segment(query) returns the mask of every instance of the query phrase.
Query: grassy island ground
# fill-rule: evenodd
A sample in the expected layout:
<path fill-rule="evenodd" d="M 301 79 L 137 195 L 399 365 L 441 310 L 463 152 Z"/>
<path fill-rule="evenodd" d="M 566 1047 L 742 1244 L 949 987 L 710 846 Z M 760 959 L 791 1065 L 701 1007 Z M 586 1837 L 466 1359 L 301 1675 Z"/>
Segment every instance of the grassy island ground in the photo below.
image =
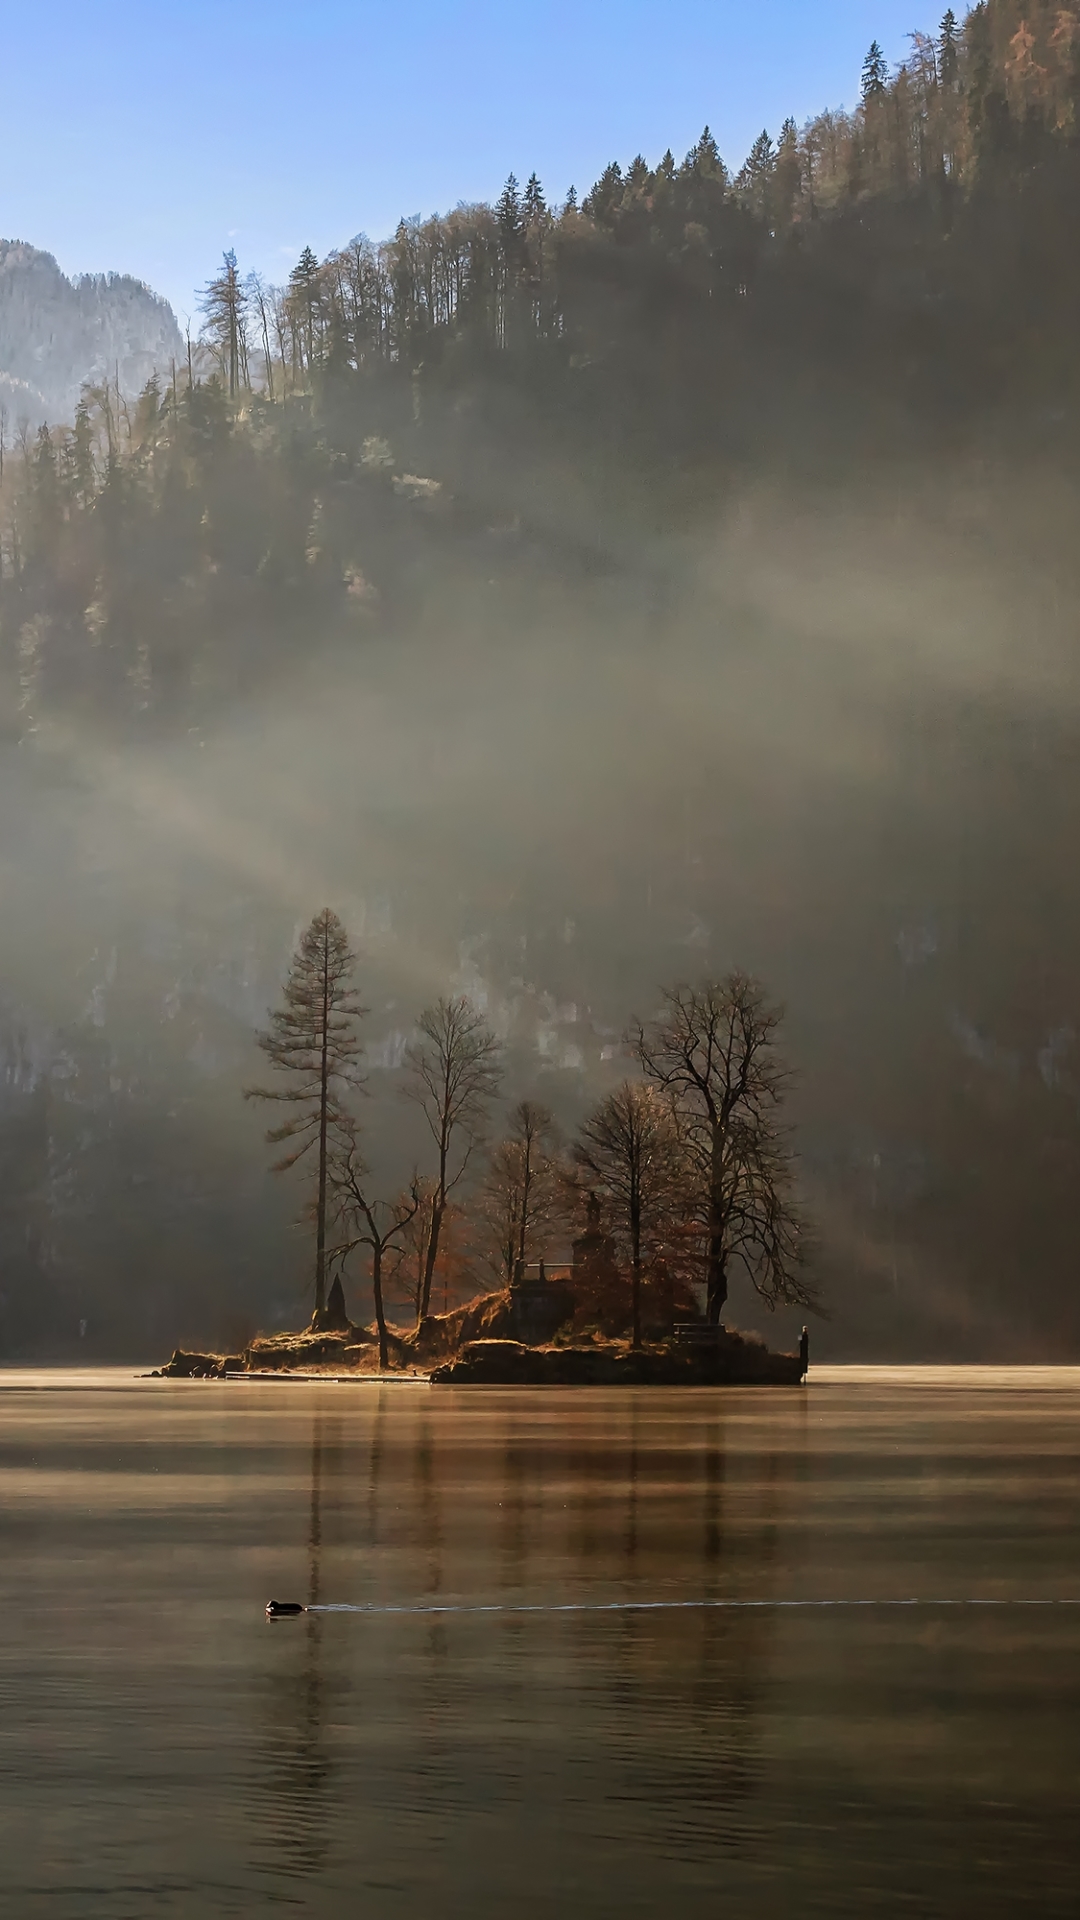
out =
<path fill-rule="evenodd" d="M 758 1336 L 721 1327 L 703 1341 L 679 1342 L 669 1335 L 649 1339 L 636 1351 L 629 1339 L 602 1332 L 566 1332 L 538 1345 L 514 1338 L 514 1302 L 509 1289 L 482 1296 L 448 1314 L 431 1316 L 421 1330 L 388 1329 L 390 1365 L 383 1377 L 422 1374 L 436 1384 L 797 1384 L 803 1372 L 799 1355 L 772 1353 Z M 154 1377 L 189 1378 L 283 1375 L 379 1376 L 378 1329 L 351 1325 L 336 1331 L 306 1330 L 255 1337 L 239 1354 L 176 1352 Z"/>

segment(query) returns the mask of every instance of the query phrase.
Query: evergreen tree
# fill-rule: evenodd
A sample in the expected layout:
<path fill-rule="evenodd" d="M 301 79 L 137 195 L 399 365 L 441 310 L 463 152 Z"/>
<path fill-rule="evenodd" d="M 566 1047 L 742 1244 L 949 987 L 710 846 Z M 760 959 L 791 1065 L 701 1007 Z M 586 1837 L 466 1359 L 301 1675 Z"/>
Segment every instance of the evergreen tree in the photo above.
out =
<path fill-rule="evenodd" d="M 495 216 L 504 251 L 508 258 L 514 258 L 518 251 L 523 230 L 522 209 L 518 183 L 512 172 L 508 177 L 496 205 Z"/>
<path fill-rule="evenodd" d="M 70 460 L 71 491 L 77 504 L 85 511 L 92 502 L 96 489 L 95 440 L 85 388 L 76 406 L 74 425 L 71 439 Z"/>
<path fill-rule="evenodd" d="M 959 72 L 958 26 L 954 12 L 950 6 L 941 21 L 938 45 L 938 71 L 942 86 L 950 90 L 956 86 Z"/>
<path fill-rule="evenodd" d="M 294 358 L 310 370 L 315 363 L 316 353 L 317 318 L 319 309 L 319 261 L 310 246 L 305 245 L 297 263 L 289 275 L 288 290 L 288 303 L 294 339 Z"/>
<path fill-rule="evenodd" d="M 525 225 L 529 227 L 539 227 L 547 221 L 548 211 L 542 187 L 537 174 L 533 171 L 526 185 L 522 208 Z"/>
<path fill-rule="evenodd" d="M 248 1088 L 246 1098 L 285 1103 L 295 1109 L 280 1126 L 269 1129 L 266 1138 L 272 1144 L 288 1143 L 286 1151 L 274 1164 L 274 1171 L 287 1171 L 303 1160 L 314 1161 L 312 1213 L 316 1230 L 313 1325 L 319 1325 L 325 1310 L 329 1174 L 332 1151 L 352 1138 L 348 1096 L 360 1086 L 358 1023 L 365 1011 L 351 982 L 357 962 L 340 919 L 328 907 L 317 914 L 303 934 L 290 965 L 282 1004 L 271 1013 L 269 1027 L 258 1035 L 258 1044 L 281 1077 L 281 1085 Z"/>
<path fill-rule="evenodd" d="M 241 386 L 247 384 L 247 353 L 246 330 L 247 292 L 239 275 L 235 251 L 231 249 L 224 254 L 222 270 L 202 291 L 199 304 L 204 317 L 202 337 L 211 345 L 227 381 L 230 398 L 234 398 Z"/>
<path fill-rule="evenodd" d="M 776 154 L 768 130 L 763 130 L 754 143 L 735 182 L 736 190 L 742 202 L 762 219 L 770 220 L 772 215 L 773 189 L 776 167 Z"/>
<path fill-rule="evenodd" d="M 979 0 L 964 22 L 968 114 L 976 174 L 991 173 L 1000 161 L 1006 160 L 1013 143 L 1013 127 L 1005 82 L 1004 67 L 995 60 L 993 23 L 985 0 Z"/>
<path fill-rule="evenodd" d="M 130 445 L 134 453 L 152 451 L 163 417 L 163 408 L 159 377 L 156 373 L 151 375 L 138 398 L 130 429 Z"/>
<path fill-rule="evenodd" d="M 795 122 L 789 117 L 782 126 L 776 153 L 775 168 L 775 210 L 779 225 L 788 226 L 796 214 L 801 195 L 803 168 Z"/>
<path fill-rule="evenodd" d="M 707 124 L 695 146 L 690 150 L 685 165 L 687 171 L 692 171 L 703 177 L 721 179 L 725 178 L 725 169 L 715 140 Z"/>
<path fill-rule="evenodd" d="M 499 342 L 505 346 L 517 337 L 521 309 L 520 286 L 525 260 L 525 224 L 517 180 L 512 173 L 507 179 L 495 209 L 495 215 L 502 259 L 501 298 L 497 308 L 496 329 Z"/>
<path fill-rule="evenodd" d="M 863 103 L 879 100 L 885 96 L 888 83 L 888 65 L 879 43 L 875 39 L 871 44 L 863 64 L 861 87 Z"/>
<path fill-rule="evenodd" d="M 624 185 L 621 167 L 616 161 L 608 166 L 583 203 L 583 210 L 600 226 L 610 227 L 614 225 L 617 213 L 622 204 Z"/>
<path fill-rule="evenodd" d="M 44 561 L 54 549 L 58 539 L 63 512 L 59 470 L 53 438 L 49 426 L 43 425 L 39 430 L 30 463 L 30 509 L 27 544 L 27 557 Z"/>

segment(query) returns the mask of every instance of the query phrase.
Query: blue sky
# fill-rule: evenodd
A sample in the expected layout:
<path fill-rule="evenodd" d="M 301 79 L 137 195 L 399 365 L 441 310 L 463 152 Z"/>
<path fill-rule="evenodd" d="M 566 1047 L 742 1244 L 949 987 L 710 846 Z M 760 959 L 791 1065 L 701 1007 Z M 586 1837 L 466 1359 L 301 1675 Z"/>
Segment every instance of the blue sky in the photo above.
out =
<path fill-rule="evenodd" d="M 741 0 L 536 0 L 528 9 L 482 0 L 387 5 L 385 0 L 191 0 L 168 10 L 145 0 L 27 0 L 5 10 L 4 107 L 0 115 L 0 233 L 51 250 L 67 272 L 112 269 L 136 273 L 194 317 L 196 293 L 231 244 L 242 265 L 281 281 L 306 242 L 322 254 L 361 230 L 378 239 L 392 230 L 398 217 L 495 195 L 510 170 L 523 179 L 535 168 L 552 198 L 587 188 L 610 159 L 658 158 L 669 144 L 680 158 L 707 121 L 729 163 L 738 164 L 763 125 L 775 134 L 787 112 L 801 120 L 823 106 L 854 102 L 863 54 L 875 36 L 893 61 L 903 56 L 911 28 L 931 29 L 945 1 L 920 18 L 917 0 Z"/>

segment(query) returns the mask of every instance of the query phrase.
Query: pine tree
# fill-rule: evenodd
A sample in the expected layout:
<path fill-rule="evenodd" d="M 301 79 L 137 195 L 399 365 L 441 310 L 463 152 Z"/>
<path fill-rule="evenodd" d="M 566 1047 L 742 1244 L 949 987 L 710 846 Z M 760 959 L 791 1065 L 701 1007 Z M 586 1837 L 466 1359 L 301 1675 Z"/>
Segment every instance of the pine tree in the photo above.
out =
<path fill-rule="evenodd" d="M 303 363 L 309 370 L 315 362 L 316 334 L 316 318 L 319 306 L 319 261 L 310 246 L 305 245 L 297 264 L 290 273 L 288 285 L 288 302 L 293 323 L 294 339 L 299 336 Z"/>
<path fill-rule="evenodd" d="M 164 414 L 159 377 L 155 371 L 150 377 L 139 395 L 130 429 L 129 444 L 134 453 L 152 451 Z"/>
<path fill-rule="evenodd" d="M 527 227 L 538 227 L 546 222 L 548 213 L 547 205 L 541 184 L 537 174 L 533 171 L 526 185 L 523 201 L 523 210 L 524 220 Z"/>
<path fill-rule="evenodd" d="M 521 204 L 518 183 L 512 172 L 508 177 L 496 206 L 495 213 L 504 251 L 509 258 L 515 257 L 519 246 L 523 228 Z"/>
<path fill-rule="evenodd" d="M 510 173 L 497 203 L 495 213 L 502 258 L 502 296 L 496 324 L 497 336 L 504 345 L 517 336 L 517 324 L 521 310 L 519 291 L 522 271 L 525 264 L 525 228 L 518 184 L 514 175 Z"/>
<path fill-rule="evenodd" d="M 326 1240 L 328 1184 L 331 1154 L 335 1143 L 346 1143 L 352 1136 L 348 1096 L 360 1086 L 358 1022 L 365 1012 L 351 983 L 356 961 L 341 920 L 327 907 L 315 916 L 301 938 L 290 965 L 282 1004 L 271 1013 L 269 1027 L 258 1036 L 258 1044 L 282 1078 L 282 1085 L 247 1089 L 246 1098 L 287 1103 L 296 1109 L 282 1125 L 268 1130 L 266 1137 L 271 1144 L 289 1143 L 286 1152 L 274 1163 L 274 1171 L 289 1170 L 308 1156 L 314 1161 L 312 1213 L 316 1230 L 313 1326 L 321 1322 L 326 1306 Z"/>
<path fill-rule="evenodd" d="M 871 44 L 863 64 L 861 90 L 864 103 L 882 98 L 886 92 L 888 81 L 888 64 L 879 43 L 875 39 Z"/>
<path fill-rule="evenodd" d="M 200 307 L 204 317 L 202 336 L 213 348 L 228 384 L 230 398 L 235 398 L 237 391 L 247 380 L 247 358 L 246 325 L 247 293 L 239 275 L 235 251 L 230 249 L 223 256 L 222 272 L 210 281 L 200 296 Z"/>
<path fill-rule="evenodd" d="M 951 90 L 957 83 L 959 66 L 958 29 L 955 13 L 951 7 L 946 12 L 941 22 L 938 46 L 938 70 L 942 86 Z"/>
<path fill-rule="evenodd" d="M 70 472 L 71 490 L 76 503 L 85 510 L 92 502 L 96 488 L 96 473 L 94 453 L 94 432 L 90 417 L 88 400 L 85 389 L 76 406 L 70 453 Z"/>
<path fill-rule="evenodd" d="M 63 514 L 60 479 L 55 447 L 49 427 L 45 424 L 39 429 L 29 467 L 30 495 L 30 518 L 27 548 L 29 556 L 47 558 L 55 546 Z"/>
<path fill-rule="evenodd" d="M 796 213 L 801 195 L 803 168 L 795 122 L 790 116 L 782 125 L 777 149 L 775 168 L 775 202 L 778 225 L 788 227 Z"/>
<path fill-rule="evenodd" d="M 624 187 L 622 171 L 618 163 L 613 161 L 605 170 L 584 201 L 582 210 L 599 225 L 613 226 L 616 214 L 622 202 Z"/>
<path fill-rule="evenodd" d="M 773 186 L 776 167 L 776 154 L 768 130 L 763 130 L 754 142 L 735 183 L 736 191 L 747 206 L 762 219 L 770 220 L 772 215 Z"/>
<path fill-rule="evenodd" d="M 725 170 L 716 142 L 707 124 L 698 141 L 687 157 L 686 168 L 706 178 L 725 178 Z"/>

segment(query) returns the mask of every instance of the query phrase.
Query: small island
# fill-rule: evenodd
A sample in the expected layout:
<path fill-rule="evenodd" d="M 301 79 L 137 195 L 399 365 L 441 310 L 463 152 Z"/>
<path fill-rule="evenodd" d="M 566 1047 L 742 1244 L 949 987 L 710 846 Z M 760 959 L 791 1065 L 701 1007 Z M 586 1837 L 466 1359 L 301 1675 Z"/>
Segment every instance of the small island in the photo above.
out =
<path fill-rule="evenodd" d="M 309 1181 L 302 1218 L 314 1229 L 314 1309 L 307 1329 L 259 1336 L 235 1353 L 175 1351 L 157 1378 L 420 1377 L 437 1384 L 797 1385 L 806 1375 L 808 1343 L 805 1327 L 798 1352 L 774 1353 L 759 1336 L 723 1324 L 730 1277 L 740 1271 L 770 1310 L 781 1304 L 821 1312 L 782 1106 L 791 1076 L 776 1047 L 781 1015 L 757 981 L 742 973 L 665 990 L 660 1015 L 626 1033 L 623 1057 L 635 1070 L 602 1093 L 568 1144 L 549 1109 L 527 1096 L 512 1108 L 501 1137 L 490 1125 L 504 1075 L 503 1047 L 479 1010 L 464 996 L 440 1000 L 420 1013 L 396 1089 L 418 1113 L 430 1165 L 415 1165 L 405 1187 L 380 1191 L 365 1154 L 356 1096 L 364 1087 L 363 1011 L 354 983 L 357 960 L 340 919 L 327 907 L 310 922 L 293 958 L 282 999 L 257 1041 L 275 1073 L 270 1085 L 249 1087 L 246 1098 L 275 1103 L 284 1117 L 266 1135 L 280 1151 L 275 1172 L 299 1170 Z M 496 1282 L 464 1304 L 433 1312 L 434 1282 L 453 1245 L 459 1284 L 488 1271 Z M 345 1287 L 369 1286 L 375 1310 L 370 1326 L 349 1318 Z M 408 1323 L 390 1320 L 404 1295 Z"/>
<path fill-rule="evenodd" d="M 481 1297 L 447 1314 L 429 1316 L 421 1330 L 386 1328 L 389 1367 L 380 1366 L 378 1327 L 354 1325 L 342 1316 L 342 1325 L 259 1337 L 236 1355 L 177 1351 L 153 1377 L 223 1380 L 321 1376 L 342 1379 L 428 1378 L 434 1385 L 799 1385 L 806 1372 L 806 1352 L 772 1352 L 758 1336 L 699 1320 L 674 1323 L 668 1330 L 650 1326 L 636 1348 L 631 1338 L 595 1328 L 576 1330 L 573 1287 L 542 1274 L 524 1276 L 517 1286 Z"/>

